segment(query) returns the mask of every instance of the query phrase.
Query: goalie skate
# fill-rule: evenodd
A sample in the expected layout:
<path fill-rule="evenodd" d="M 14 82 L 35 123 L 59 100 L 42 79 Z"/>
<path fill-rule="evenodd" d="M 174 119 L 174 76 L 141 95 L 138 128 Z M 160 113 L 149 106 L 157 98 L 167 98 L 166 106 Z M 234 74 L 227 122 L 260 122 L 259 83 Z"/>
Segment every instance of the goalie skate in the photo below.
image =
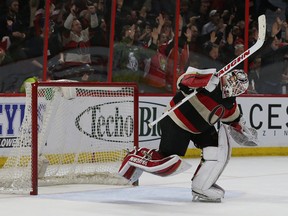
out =
<path fill-rule="evenodd" d="M 196 191 L 192 189 L 192 195 L 193 197 L 192 202 L 208 202 L 219 203 L 223 200 L 220 199 L 223 198 L 225 193 L 224 189 L 217 185 L 218 184 L 213 184 L 210 189 L 206 190 L 208 191 L 196 192 Z M 216 190 L 219 195 L 220 196 L 211 196 L 210 192 L 214 191 L 213 194 L 215 194 Z"/>
<path fill-rule="evenodd" d="M 196 192 L 192 192 L 193 197 L 192 202 L 206 202 L 219 203 L 221 202 L 221 198 L 210 198 L 204 195 L 205 194 L 200 194 Z"/>

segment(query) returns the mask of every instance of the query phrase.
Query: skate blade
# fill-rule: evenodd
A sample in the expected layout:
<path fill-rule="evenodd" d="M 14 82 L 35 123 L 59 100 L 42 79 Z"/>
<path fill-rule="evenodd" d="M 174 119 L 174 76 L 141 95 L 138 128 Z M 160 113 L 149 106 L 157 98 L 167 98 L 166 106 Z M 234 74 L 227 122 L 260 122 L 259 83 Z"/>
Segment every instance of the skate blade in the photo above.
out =
<path fill-rule="evenodd" d="M 193 197 L 192 202 L 199 202 L 214 203 L 221 203 L 222 199 L 221 201 L 221 198 L 210 198 L 204 195 L 196 193 L 197 192 L 194 192 L 192 193 Z"/>

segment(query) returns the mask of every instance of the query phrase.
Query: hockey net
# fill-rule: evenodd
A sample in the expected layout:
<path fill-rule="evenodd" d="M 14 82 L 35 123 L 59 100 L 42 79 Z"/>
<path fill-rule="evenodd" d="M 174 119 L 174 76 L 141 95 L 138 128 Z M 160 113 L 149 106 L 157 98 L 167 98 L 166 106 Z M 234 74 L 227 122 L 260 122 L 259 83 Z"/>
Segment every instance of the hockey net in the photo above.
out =
<path fill-rule="evenodd" d="M 23 193 L 38 194 L 38 186 L 65 184 L 91 183 L 96 184 L 127 184 L 127 181 L 119 177 L 117 173 L 126 151 L 138 145 L 138 91 L 136 85 L 125 83 L 93 83 L 65 82 L 43 82 L 35 83 L 26 87 L 26 95 L 25 114 L 17 140 L 14 144 L 4 165 L 0 170 L 0 191 L 16 193 Z"/>

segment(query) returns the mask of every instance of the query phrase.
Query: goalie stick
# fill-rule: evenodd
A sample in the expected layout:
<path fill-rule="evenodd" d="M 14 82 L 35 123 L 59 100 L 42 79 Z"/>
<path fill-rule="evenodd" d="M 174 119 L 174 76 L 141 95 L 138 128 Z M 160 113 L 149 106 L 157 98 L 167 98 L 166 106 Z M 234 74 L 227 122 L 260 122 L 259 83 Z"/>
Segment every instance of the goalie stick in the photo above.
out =
<path fill-rule="evenodd" d="M 258 17 L 258 38 L 256 43 L 251 47 L 233 60 L 216 73 L 216 74 L 219 78 L 223 76 L 242 62 L 250 56 L 259 49 L 261 48 L 264 43 L 265 39 L 266 31 L 266 20 L 265 15 L 262 15 Z M 190 94 L 188 95 L 184 98 L 178 103 L 162 114 L 159 118 L 148 124 L 149 127 L 151 128 L 160 121 L 171 113 L 180 106 L 198 93 L 201 89 L 202 88 L 198 88 Z"/>

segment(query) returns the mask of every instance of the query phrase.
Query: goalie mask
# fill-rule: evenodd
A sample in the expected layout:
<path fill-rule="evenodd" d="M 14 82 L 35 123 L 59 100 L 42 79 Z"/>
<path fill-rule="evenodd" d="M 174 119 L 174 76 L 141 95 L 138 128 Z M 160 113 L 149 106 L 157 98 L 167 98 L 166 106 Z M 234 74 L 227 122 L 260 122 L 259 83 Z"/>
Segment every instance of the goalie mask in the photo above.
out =
<path fill-rule="evenodd" d="M 246 73 L 242 70 L 240 70 L 236 69 L 238 70 L 234 70 L 224 75 L 220 80 L 222 92 L 222 96 L 223 98 L 234 97 L 242 94 L 248 89 L 249 83 Z"/>

